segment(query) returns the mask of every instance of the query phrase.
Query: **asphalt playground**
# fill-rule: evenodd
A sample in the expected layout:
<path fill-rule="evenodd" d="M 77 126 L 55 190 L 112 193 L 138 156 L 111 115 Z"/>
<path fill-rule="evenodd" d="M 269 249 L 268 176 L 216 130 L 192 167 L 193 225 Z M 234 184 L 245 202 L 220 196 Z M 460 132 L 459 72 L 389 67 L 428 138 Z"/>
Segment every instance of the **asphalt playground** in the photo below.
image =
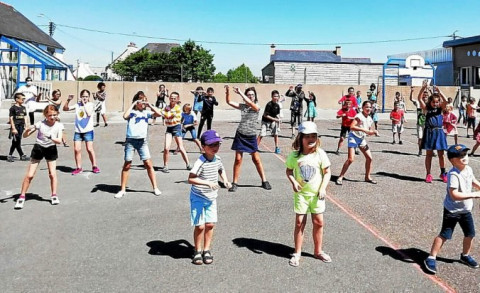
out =
<path fill-rule="evenodd" d="M 60 146 L 57 164 L 59 205 L 51 206 L 47 166 L 43 161 L 30 188 L 23 211 L 13 209 L 28 162 L 7 162 L 6 157 L 10 144 L 6 116 L 0 114 L 0 168 L 3 174 L 0 178 L 0 285 L 2 292 L 276 292 L 443 292 L 447 291 L 476 292 L 480 290 L 479 270 L 471 269 L 459 262 L 463 235 L 458 227 L 452 240 L 446 243 L 438 258 L 438 273 L 434 276 L 427 273 L 422 265 L 441 226 L 443 200 L 446 186 L 437 176 L 440 172 L 437 158 L 433 159 L 432 170 L 437 179 L 431 184 L 425 183 L 424 157 L 417 157 L 414 115 L 410 114 L 403 137 L 403 145 L 393 145 L 389 122 L 384 115 L 379 125 L 380 136 L 367 139 L 373 154 L 373 176 L 379 183 L 374 185 L 364 182 L 364 157 L 358 156 L 347 173 L 342 186 L 334 185 L 346 157 L 346 144 L 339 155 L 335 154 L 341 122 L 335 119 L 333 110 L 319 111 L 318 125 L 322 143 L 332 163 L 332 181 L 329 185 L 325 218 L 324 249 L 334 260 L 327 265 L 313 257 L 312 225 L 308 221 L 300 266 L 296 268 L 287 265 L 293 249 L 294 215 L 292 189 L 285 175 L 284 159 L 291 149 L 290 126 L 284 122 L 280 139 L 281 155 L 274 154 L 273 138 L 265 137 L 260 147 L 263 166 L 273 189 L 267 192 L 260 187 L 260 179 L 249 156 L 245 155 L 237 193 L 221 189 L 218 196 L 219 220 L 215 230 L 213 248 L 214 264 L 198 266 L 191 264 L 193 245 L 193 229 L 190 225 L 188 173 L 180 155 L 171 155 L 168 174 L 160 172 L 165 126 L 157 125 L 150 127 L 150 149 L 162 195 L 154 196 L 146 172 L 137 156 L 134 160 L 126 195 L 119 200 L 113 197 L 120 188 L 120 173 L 123 162 L 123 141 L 125 137 L 125 124 L 120 117 L 122 113 L 110 113 L 110 126 L 95 128 L 95 149 L 101 173 L 93 175 L 87 154 L 83 149 L 83 174 L 71 176 L 74 167 L 73 148 Z M 224 110 L 217 113 L 212 126 L 224 139 L 219 153 L 231 180 L 234 154 L 230 147 L 239 120 L 237 111 Z M 66 127 L 65 133 L 70 144 L 73 136 L 73 115 L 62 113 L 61 117 Z M 192 164 L 199 154 L 194 143 L 186 140 L 185 144 Z M 467 139 L 465 129 L 459 128 L 460 142 L 472 147 L 473 139 Z M 24 151 L 29 155 L 35 139 L 31 137 L 23 141 Z M 474 215 L 477 232 L 480 226 L 479 202 L 475 202 Z M 480 158 L 474 157 L 470 161 L 475 174 L 480 171 Z M 475 244 L 471 254 L 480 260 L 480 249 Z"/>

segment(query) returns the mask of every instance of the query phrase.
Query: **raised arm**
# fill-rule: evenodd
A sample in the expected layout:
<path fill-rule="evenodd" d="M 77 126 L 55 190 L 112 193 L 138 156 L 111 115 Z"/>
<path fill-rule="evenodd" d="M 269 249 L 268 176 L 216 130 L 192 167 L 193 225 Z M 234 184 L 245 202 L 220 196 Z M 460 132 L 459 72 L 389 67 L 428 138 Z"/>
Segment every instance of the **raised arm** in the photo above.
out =
<path fill-rule="evenodd" d="M 226 103 L 232 107 L 236 109 L 239 109 L 239 103 L 238 103 L 231 101 L 230 93 L 229 88 L 229 86 L 227 85 L 225 85 L 225 91 Z"/>
<path fill-rule="evenodd" d="M 234 87 L 234 92 L 241 96 L 246 105 L 247 105 L 252 109 L 257 112 L 260 110 L 259 106 L 252 101 L 254 100 L 252 100 L 243 94 L 239 89 L 239 88 Z"/>
<path fill-rule="evenodd" d="M 69 95 L 66 102 L 63 107 L 63 111 L 69 111 L 71 110 L 69 106 L 70 101 L 74 98 L 73 97 L 72 95 Z"/>
<path fill-rule="evenodd" d="M 424 101 L 423 100 L 422 96 L 424 92 L 427 88 L 427 80 L 424 80 L 421 88 L 417 97 L 417 99 L 419 103 L 421 108 L 424 110 L 426 109 L 426 105 Z"/>

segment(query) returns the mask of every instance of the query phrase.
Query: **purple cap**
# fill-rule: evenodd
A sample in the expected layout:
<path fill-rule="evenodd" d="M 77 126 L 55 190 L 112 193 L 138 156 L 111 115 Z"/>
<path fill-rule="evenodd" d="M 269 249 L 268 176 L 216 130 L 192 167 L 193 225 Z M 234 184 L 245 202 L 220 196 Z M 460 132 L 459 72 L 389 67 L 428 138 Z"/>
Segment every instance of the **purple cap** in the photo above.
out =
<path fill-rule="evenodd" d="M 218 133 L 214 130 L 208 130 L 202 134 L 201 137 L 201 144 L 204 145 L 209 145 L 217 142 L 221 142 L 222 140 L 222 139 Z"/>

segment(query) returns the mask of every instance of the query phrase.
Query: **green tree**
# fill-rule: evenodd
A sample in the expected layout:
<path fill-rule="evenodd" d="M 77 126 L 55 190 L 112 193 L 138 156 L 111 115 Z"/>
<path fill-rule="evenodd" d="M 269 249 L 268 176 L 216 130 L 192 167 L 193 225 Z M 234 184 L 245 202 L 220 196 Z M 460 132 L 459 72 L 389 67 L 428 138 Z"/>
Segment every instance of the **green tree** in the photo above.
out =
<path fill-rule="evenodd" d="M 103 81 L 102 77 L 101 77 L 97 75 L 90 75 L 86 76 L 83 80 L 84 81 Z"/>
<path fill-rule="evenodd" d="M 196 45 L 194 41 L 188 40 L 180 47 L 172 48 L 170 55 L 171 61 L 182 66 L 183 81 L 204 82 L 213 80 L 215 68 L 213 64 L 214 55 L 210 53 L 210 50 L 204 50 L 202 46 Z"/>
<path fill-rule="evenodd" d="M 253 75 L 249 67 L 244 64 L 243 64 L 234 69 L 230 69 L 227 73 L 227 76 L 228 82 L 239 83 L 257 83 L 258 79 Z"/>
<path fill-rule="evenodd" d="M 213 79 L 213 82 L 218 83 L 227 83 L 228 81 L 228 77 L 224 74 L 220 72 L 216 74 Z"/>

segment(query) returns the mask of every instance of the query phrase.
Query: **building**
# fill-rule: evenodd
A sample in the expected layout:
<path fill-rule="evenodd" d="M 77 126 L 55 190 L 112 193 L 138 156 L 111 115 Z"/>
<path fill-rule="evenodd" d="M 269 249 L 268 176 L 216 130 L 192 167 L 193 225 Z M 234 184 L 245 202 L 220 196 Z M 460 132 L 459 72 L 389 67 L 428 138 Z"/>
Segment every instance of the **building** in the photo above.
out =
<path fill-rule="evenodd" d="M 337 46 L 334 51 L 322 50 L 276 50 L 273 44 L 271 48 L 270 62 L 262 70 L 262 79 L 264 83 L 287 84 L 299 84 L 297 83 L 310 84 L 343 85 L 369 85 L 373 83 L 377 84 L 381 82 L 383 67 L 383 63 L 372 63 L 370 58 L 346 58 L 341 56 L 341 47 Z M 398 70 L 394 68 L 389 68 L 387 72 L 391 75 L 398 75 Z M 387 79 L 387 84 L 397 85 L 399 80 L 391 79 Z"/>
<path fill-rule="evenodd" d="M 62 60 L 65 49 L 56 41 L 50 36 L 44 32 L 13 7 L 7 4 L 0 2 L 0 100 L 11 97 L 13 91 L 25 81 L 26 77 L 30 76 L 34 81 L 65 80 L 68 79 L 70 71 L 68 67 Z"/>
<path fill-rule="evenodd" d="M 461 86 L 462 95 L 471 96 L 475 97 L 478 101 L 480 98 L 480 35 L 476 36 L 456 39 L 444 42 L 443 47 L 452 50 L 453 62 L 453 76 L 454 84 Z"/>

